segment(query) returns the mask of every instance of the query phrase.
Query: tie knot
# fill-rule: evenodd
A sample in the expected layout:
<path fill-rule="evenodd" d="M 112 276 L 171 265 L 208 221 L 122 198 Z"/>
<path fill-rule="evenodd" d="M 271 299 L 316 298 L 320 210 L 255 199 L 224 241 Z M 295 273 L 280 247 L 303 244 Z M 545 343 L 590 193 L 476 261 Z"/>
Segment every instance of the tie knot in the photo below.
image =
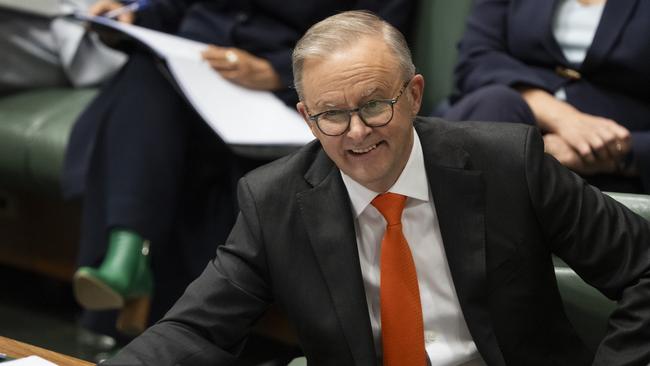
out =
<path fill-rule="evenodd" d="M 383 216 L 389 225 L 395 225 L 400 223 L 403 210 L 405 206 L 406 196 L 393 193 L 383 193 L 374 198 L 371 203 Z"/>

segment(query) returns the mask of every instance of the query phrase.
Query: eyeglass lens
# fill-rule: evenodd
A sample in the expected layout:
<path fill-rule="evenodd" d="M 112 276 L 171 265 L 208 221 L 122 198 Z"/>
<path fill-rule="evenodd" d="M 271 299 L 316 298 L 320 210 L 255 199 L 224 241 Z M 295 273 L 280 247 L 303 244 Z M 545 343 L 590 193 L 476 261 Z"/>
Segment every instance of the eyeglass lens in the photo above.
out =
<path fill-rule="evenodd" d="M 361 118 L 368 126 L 375 127 L 381 126 L 389 122 L 392 117 L 393 111 L 393 104 L 391 100 L 377 100 L 369 102 L 358 108 L 358 113 Z M 341 134 L 347 129 L 350 122 L 353 111 L 347 110 L 331 110 L 320 115 L 317 121 L 318 125 L 324 133 L 334 135 Z"/>

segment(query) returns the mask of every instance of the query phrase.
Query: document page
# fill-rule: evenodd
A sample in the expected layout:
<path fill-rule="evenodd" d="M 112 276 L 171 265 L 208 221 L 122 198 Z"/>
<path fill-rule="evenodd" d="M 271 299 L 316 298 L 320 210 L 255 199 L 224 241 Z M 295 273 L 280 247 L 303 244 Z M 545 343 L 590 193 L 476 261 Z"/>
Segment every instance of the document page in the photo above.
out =
<path fill-rule="evenodd" d="M 240 145 L 302 145 L 312 140 L 313 136 L 302 118 L 294 109 L 287 106 L 270 92 L 250 90 L 234 84 L 224 79 L 201 58 L 201 53 L 207 46 L 206 44 L 128 24 L 121 23 L 107 18 L 76 14 L 77 18 L 106 26 L 126 34 L 147 46 L 167 63 L 168 68 L 187 99 L 199 114 L 226 143 Z"/>
<path fill-rule="evenodd" d="M 5 366 L 57 366 L 57 365 L 40 357 L 36 356 L 31 356 L 27 357 L 9 361 L 3 362 L 2 365 Z"/>

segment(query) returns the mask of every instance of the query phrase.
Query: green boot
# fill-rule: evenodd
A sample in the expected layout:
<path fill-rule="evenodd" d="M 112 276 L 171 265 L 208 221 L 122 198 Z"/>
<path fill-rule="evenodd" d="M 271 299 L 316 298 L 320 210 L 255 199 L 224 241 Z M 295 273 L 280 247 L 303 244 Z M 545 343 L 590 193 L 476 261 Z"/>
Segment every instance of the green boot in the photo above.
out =
<path fill-rule="evenodd" d="M 153 287 L 152 275 L 150 270 L 148 257 L 149 249 L 149 242 L 144 240 L 138 235 L 132 231 L 115 229 L 110 231 L 108 250 L 103 262 L 98 269 L 87 267 L 80 267 L 73 277 L 75 298 L 85 308 L 91 310 L 99 310 L 118 309 L 124 307 L 126 303 L 136 299 L 149 298 Z"/>

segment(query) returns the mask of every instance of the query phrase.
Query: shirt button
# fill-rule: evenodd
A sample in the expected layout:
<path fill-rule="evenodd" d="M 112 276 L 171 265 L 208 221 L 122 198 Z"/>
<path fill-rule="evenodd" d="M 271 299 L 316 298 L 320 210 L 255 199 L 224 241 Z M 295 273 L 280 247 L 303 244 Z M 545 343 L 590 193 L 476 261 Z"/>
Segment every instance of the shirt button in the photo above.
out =
<path fill-rule="evenodd" d="M 425 331 L 424 336 L 425 340 L 425 344 L 429 344 L 437 340 L 437 336 L 436 332 L 432 331 Z"/>

